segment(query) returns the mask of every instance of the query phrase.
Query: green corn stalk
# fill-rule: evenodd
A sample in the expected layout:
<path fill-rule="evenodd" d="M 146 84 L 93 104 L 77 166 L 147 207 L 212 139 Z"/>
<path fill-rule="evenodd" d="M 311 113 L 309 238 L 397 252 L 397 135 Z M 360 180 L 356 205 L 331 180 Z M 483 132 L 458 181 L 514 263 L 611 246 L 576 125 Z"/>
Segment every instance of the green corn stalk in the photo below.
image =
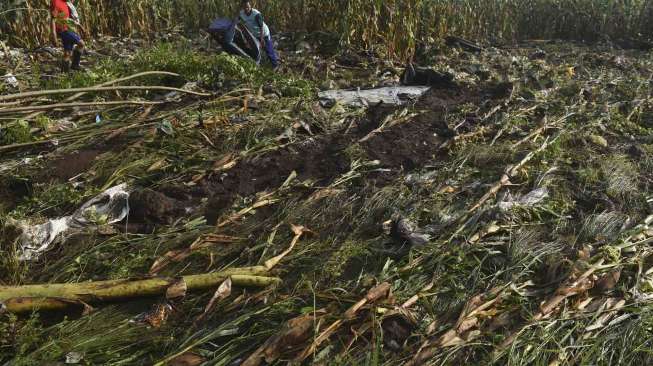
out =
<path fill-rule="evenodd" d="M 653 2 L 645 0 L 339 0 L 328 1 L 307 0 L 257 0 L 254 5 L 262 11 L 267 22 L 277 31 L 325 31 L 340 35 L 342 45 L 365 49 L 382 46 L 390 58 L 403 59 L 413 53 L 417 43 L 428 38 L 436 40 L 448 34 L 479 40 L 492 39 L 504 41 L 539 38 L 554 38 L 592 41 L 625 38 L 651 38 L 653 33 Z M 237 11 L 238 3 L 231 0 L 139 0 L 78 0 L 77 5 L 82 15 L 82 25 L 92 34 L 152 36 L 156 32 L 178 27 L 185 31 L 196 32 L 207 27 L 212 19 L 219 16 L 232 16 Z M 48 0 L 8 0 L 0 4 L 0 39 L 9 40 L 11 44 L 33 46 L 46 43 L 49 38 Z"/>

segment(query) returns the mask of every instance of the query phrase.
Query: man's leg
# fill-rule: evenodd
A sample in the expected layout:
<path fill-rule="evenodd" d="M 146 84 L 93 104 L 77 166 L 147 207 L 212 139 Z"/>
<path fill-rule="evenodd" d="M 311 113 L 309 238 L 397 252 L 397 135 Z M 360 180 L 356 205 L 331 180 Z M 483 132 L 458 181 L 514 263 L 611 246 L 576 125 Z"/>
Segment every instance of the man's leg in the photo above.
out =
<path fill-rule="evenodd" d="M 63 44 L 65 53 L 69 53 L 73 56 L 68 58 L 68 64 L 72 63 L 71 68 L 74 70 L 80 70 L 81 55 L 85 45 L 80 36 L 76 33 L 69 30 L 61 33 L 61 37 Z"/>
<path fill-rule="evenodd" d="M 63 57 L 61 63 L 61 71 L 65 73 L 71 72 L 70 71 L 71 67 L 71 63 L 72 51 L 69 51 L 64 49 Z"/>
<path fill-rule="evenodd" d="M 59 34 L 64 49 L 61 67 L 61 71 L 66 73 L 70 72 L 71 62 L 72 51 L 74 46 L 74 44 L 71 40 L 67 35 L 65 31 Z"/>
<path fill-rule="evenodd" d="M 278 68 L 279 64 L 278 56 L 274 48 L 274 44 L 270 36 L 266 36 L 264 42 L 265 40 L 265 49 L 269 59 L 270 59 L 273 68 Z"/>
<path fill-rule="evenodd" d="M 73 33 L 76 39 L 76 45 L 73 52 L 72 57 L 72 64 L 71 68 L 74 70 L 81 70 L 80 61 L 81 63 L 81 56 L 85 46 L 84 42 L 83 42 L 79 36 Z"/>

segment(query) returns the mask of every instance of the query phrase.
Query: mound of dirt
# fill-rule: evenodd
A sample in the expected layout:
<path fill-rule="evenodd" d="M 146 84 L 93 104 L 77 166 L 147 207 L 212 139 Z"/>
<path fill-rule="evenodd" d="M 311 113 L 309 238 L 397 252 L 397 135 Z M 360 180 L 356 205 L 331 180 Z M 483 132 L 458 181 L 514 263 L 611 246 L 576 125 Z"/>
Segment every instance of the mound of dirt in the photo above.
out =
<path fill-rule="evenodd" d="M 432 88 L 419 98 L 415 105 L 415 108 L 421 110 L 430 110 L 434 111 L 443 110 L 449 107 L 472 101 L 478 99 L 478 91 L 469 90 L 466 87 L 456 86 L 455 87 L 445 88 Z"/>
<path fill-rule="evenodd" d="M 174 198 L 169 197 L 163 193 L 148 189 L 143 189 L 132 192 L 129 199 L 130 211 L 129 222 L 163 224 L 169 224 L 186 213 L 186 209 L 184 203 Z"/>
<path fill-rule="evenodd" d="M 28 181 L 12 177 L 0 177 L 0 213 L 8 212 L 14 209 L 19 202 L 25 197 L 29 195 L 31 190 L 31 183 Z"/>
<path fill-rule="evenodd" d="M 361 144 L 370 158 L 380 161 L 382 166 L 388 168 L 397 168 L 407 171 L 421 167 L 428 161 L 433 160 L 442 153 L 440 147 L 451 135 L 442 119 L 432 113 L 428 113 L 384 130 L 380 133 L 375 134 L 369 139 Z"/>
<path fill-rule="evenodd" d="M 61 182 L 66 181 L 88 170 L 93 164 L 96 157 L 103 152 L 100 150 L 83 150 L 62 156 L 50 163 L 49 168 L 45 174 L 47 174 L 46 178 L 52 181 L 56 181 Z"/>
<path fill-rule="evenodd" d="M 277 189 L 288 177 L 294 170 L 297 174 L 299 180 L 312 180 L 319 184 L 327 185 L 331 180 L 349 170 L 350 162 L 343 152 L 349 144 L 344 136 L 328 135 L 321 138 L 312 138 L 298 144 L 284 147 L 269 153 L 240 162 L 237 166 L 221 175 L 212 177 L 210 180 L 203 182 L 204 189 L 211 197 L 207 206 L 206 216 L 210 223 L 232 205 L 234 200 L 239 196 L 243 197 L 267 190 Z"/>
<path fill-rule="evenodd" d="M 284 146 L 272 151 L 243 160 L 230 170 L 210 176 L 199 182 L 197 187 L 161 187 L 158 192 L 150 191 L 138 192 L 131 200 L 134 205 L 132 219 L 153 223 L 167 222 L 188 213 L 183 204 L 194 212 L 197 205 L 191 203 L 202 197 L 209 197 L 203 211 L 208 222 L 213 222 L 227 210 L 231 208 L 238 197 L 246 197 L 260 192 L 271 191 L 279 187 L 293 171 L 297 173 L 299 180 L 310 180 L 319 185 L 326 185 L 350 169 L 350 159 L 346 150 L 371 132 L 380 127 L 386 117 L 396 111 L 397 107 L 384 105 L 370 107 L 368 112 L 349 133 L 336 133 L 307 139 L 301 142 Z M 370 160 L 379 160 L 383 168 L 392 170 L 382 174 L 384 179 L 376 179 L 379 184 L 393 179 L 402 172 L 418 169 L 430 162 L 447 155 L 440 146 L 454 135 L 444 118 L 445 113 L 460 104 L 502 94 L 490 88 L 483 90 L 472 90 L 461 87 L 450 88 L 433 88 L 416 103 L 416 109 L 420 112 L 416 117 L 378 131 L 362 142 L 361 146 Z"/>

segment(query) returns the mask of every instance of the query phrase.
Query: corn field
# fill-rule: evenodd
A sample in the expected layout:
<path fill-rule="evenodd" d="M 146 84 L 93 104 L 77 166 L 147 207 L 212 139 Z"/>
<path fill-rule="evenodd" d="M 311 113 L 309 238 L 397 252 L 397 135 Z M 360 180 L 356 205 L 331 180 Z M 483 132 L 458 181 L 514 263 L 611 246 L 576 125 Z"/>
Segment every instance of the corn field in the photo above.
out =
<path fill-rule="evenodd" d="M 521 39 L 554 38 L 593 41 L 607 39 L 633 39 L 650 38 L 653 33 L 653 4 L 646 0 L 496 0 L 340 0 L 328 1 L 306 0 L 259 0 L 254 3 L 264 14 L 275 31 L 324 31 L 340 34 L 342 42 L 362 47 L 384 45 L 392 55 L 402 56 L 414 49 L 416 40 L 436 40 L 447 34 L 473 38 L 508 42 Z M 186 31 L 197 31 L 206 27 L 213 17 L 235 14 L 239 1 L 229 0 L 192 1 L 188 0 L 78 0 L 77 5 L 82 15 L 85 27 L 94 34 L 153 36 L 154 32 L 179 27 Z M 0 7 L 0 28 L 3 38 L 14 44 L 28 46 L 42 44 L 48 41 L 47 0 L 4 0 Z"/>
<path fill-rule="evenodd" d="M 264 54 L 260 64 L 212 46 L 204 30 L 213 18 L 234 16 L 240 0 L 75 0 L 88 34 L 89 48 L 71 73 L 60 49 L 50 49 L 48 0 L 0 0 L 0 366 L 51 365 L 377 365 L 653 365 L 653 0 L 253 0 L 275 33 L 281 64 L 275 69 Z"/>

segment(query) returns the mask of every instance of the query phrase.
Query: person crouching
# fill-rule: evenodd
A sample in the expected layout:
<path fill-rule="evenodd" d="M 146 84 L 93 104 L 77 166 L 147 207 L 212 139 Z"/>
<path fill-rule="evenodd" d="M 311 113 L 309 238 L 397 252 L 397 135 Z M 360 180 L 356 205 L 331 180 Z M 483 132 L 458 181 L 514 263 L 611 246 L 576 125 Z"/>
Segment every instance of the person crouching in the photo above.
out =
<path fill-rule="evenodd" d="M 81 70 L 81 56 L 85 45 L 80 36 L 71 29 L 71 25 L 75 24 L 83 30 L 80 25 L 77 18 L 76 10 L 72 4 L 63 0 L 50 0 L 52 39 L 53 43 L 56 47 L 57 37 L 62 41 L 64 52 L 61 68 L 63 72 L 68 72 L 71 70 Z"/>

